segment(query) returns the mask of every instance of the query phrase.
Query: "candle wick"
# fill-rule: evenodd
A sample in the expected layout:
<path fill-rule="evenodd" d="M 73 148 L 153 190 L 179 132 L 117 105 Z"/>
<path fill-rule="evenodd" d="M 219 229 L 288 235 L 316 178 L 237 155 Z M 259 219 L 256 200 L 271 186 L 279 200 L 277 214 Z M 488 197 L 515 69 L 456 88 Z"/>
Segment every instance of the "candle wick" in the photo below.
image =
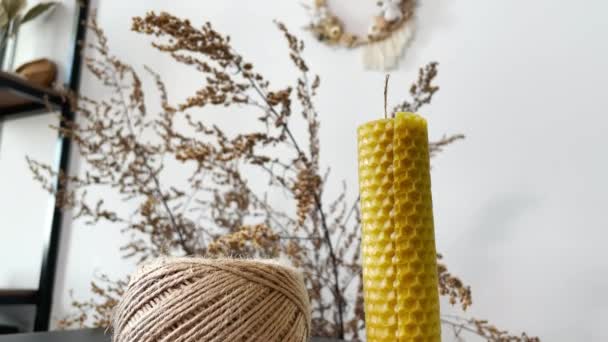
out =
<path fill-rule="evenodd" d="M 390 76 L 390 74 L 386 74 L 385 78 L 384 91 L 384 118 L 386 119 L 388 118 L 387 111 L 387 98 L 388 84 Z"/>

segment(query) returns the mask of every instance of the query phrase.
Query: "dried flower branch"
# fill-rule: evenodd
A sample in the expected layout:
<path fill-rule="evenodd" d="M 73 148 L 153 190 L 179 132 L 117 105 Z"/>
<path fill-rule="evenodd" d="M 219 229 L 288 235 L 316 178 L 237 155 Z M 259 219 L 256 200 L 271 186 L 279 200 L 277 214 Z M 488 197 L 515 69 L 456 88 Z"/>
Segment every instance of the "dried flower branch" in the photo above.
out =
<path fill-rule="evenodd" d="M 127 279 L 112 280 L 106 275 L 97 276 L 97 281 L 91 281 L 91 290 L 94 295 L 94 297 L 88 301 L 79 301 L 73 299 L 72 306 L 76 313 L 70 316 L 59 320 L 57 325 L 60 329 L 72 327 L 78 327 L 83 328 L 88 326 L 103 327 L 107 327 L 110 325 L 113 309 L 118 303 L 120 299 L 123 295 L 129 280 Z M 71 291 L 69 296 L 73 297 Z"/>
<path fill-rule="evenodd" d="M 404 101 L 394 107 L 392 111 L 393 115 L 397 112 L 417 112 L 423 105 L 430 104 L 434 95 L 439 89 L 439 87 L 432 84 L 438 73 L 438 62 L 431 62 L 424 67 L 420 68 L 418 78 L 410 87 L 409 92 L 413 99 Z"/>
<path fill-rule="evenodd" d="M 447 136 L 443 136 L 440 140 L 433 142 L 429 142 L 429 152 L 431 156 L 432 157 L 443 150 L 444 147 L 453 143 L 459 140 L 463 140 L 466 136 L 462 134 L 454 134 L 456 135 Z"/>
<path fill-rule="evenodd" d="M 280 250 L 279 237 L 272 229 L 262 224 L 252 226 L 244 226 L 238 231 L 224 235 L 219 237 L 208 245 L 208 256 L 234 257 L 243 257 L 241 256 L 264 258 L 273 258 L 278 256 Z"/>
<path fill-rule="evenodd" d="M 442 323 L 443 324 L 451 327 L 455 338 L 459 341 L 464 341 L 463 334 L 465 333 L 474 334 L 485 339 L 486 341 L 497 342 L 540 342 L 539 337 L 531 337 L 524 333 L 517 335 L 510 334 L 506 331 L 501 330 L 490 324 L 485 320 L 467 319 L 457 316 L 447 315 L 443 315 L 441 319 Z"/>
<path fill-rule="evenodd" d="M 443 258 L 441 254 L 437 255 L 438 262 L 437 266 L 438 270 L 439 288 L 440 295 L 444 296 L 448 296 L 450 303 L 454 306 L 458 301 L 461 305 L 463 310 L 466 310 L 472 303 L 472 299 L 470 286 L 465 286 L 459 278 L 454 276 L 448 271 L 446 266 L 439 261 Z"/>
<path fill-rule="evenodd" d="M 284 256 L 304 273 L 312 304 L 313 334 L 317 336 L 339 337 L 359 341 L 363 339 L 364 320 L 360 252 L 360 214 L 357 200 L 350 202 L 345 184 L 336 198 L 330 199 L 323 192 L 329 184 L 329 171 L 320 168 L 319 116 L 313 101 L 321 79 L 312 74 L 302 55 L 305 46 L 280 23 L 276 23 L 287 42 L 289 56 L 298 74 L 295 85 L 275 87 L 234 49 L 229 37 L 220 34 L 208 23 L 197 29 L 190 22 L 165 13 L 151 13 L 133 20 L 133 30 L 153 38 L 152 46 L 199 73 L 203 84 L 182 103 L 172 104 L 161 75 L 146 67 L 146 76 L 150 77 L 160 100 L 156 107 L 145 101 L 145 77 L 110 53 L 106 37 L 95 21 L 89 25 L 93 36 L 87 45 L 89 55 L 85 60 L 87 68 L 108 91 L 105 97 L 92 98 L 81 95 L 76 102 L 77 121 L 64 123 L 61 133 L 71 137 L 87 169 L 79 176 L 57 175 L 49 166 L 27 159 L 34 178 L 51 192 L 50 180 L 56 177 L 70 185 L 57 204 L 92 226 L 103 220 L 120 226 L 130 239 L 121 249 L 125 256 L 138 262 L 161 255 L 230 255 L 242 257 Z M 106 326 L 111 308 L 122 293 L 126 283 L 105 278 L 92 283 L 94 298 L 84 302 L 74 301 L 75 315 L 61 321 L 62 326 Z M 254 107 L 259 123 L 231 137 L 220 127 L 202 121 L 200 116 L 190 112 L 199 107 Z M 410 90 L 411 99 L 397 106 L 395 110 L 417 110 L 430 102 L 438 87 L 431 84 L 437 73 L 437 62 L 420 69 L 419 77 Z M 442 294 L 466 308 L 471 302 L 471 290 L 439 264 L 439 285 Z M 135 209 L 127 212 L 119 206 L 108 208 L 104 199 L 93 197 L 99 187 L 112 190 Z M 254 191 L 248 184 L 250 170 L 262 172 L 268 183 L 267 192 Z M 292 204 L 292 210 L 280 210 L 269 198 L 273 191 L 283 193 Z M 430 144 L 433 154 L 464 136 L 455 135 Z M 300 119 L 307 128 L 305 140 L 298 140 L 291 130 Z M 482 324 L 478 335 L 491 332 L 490 326 Z M 159 113 L 151 116 L 149 108 L 159 108 Z M 166 176 L 169 166 L 173 166 L 170 177 Z"/>

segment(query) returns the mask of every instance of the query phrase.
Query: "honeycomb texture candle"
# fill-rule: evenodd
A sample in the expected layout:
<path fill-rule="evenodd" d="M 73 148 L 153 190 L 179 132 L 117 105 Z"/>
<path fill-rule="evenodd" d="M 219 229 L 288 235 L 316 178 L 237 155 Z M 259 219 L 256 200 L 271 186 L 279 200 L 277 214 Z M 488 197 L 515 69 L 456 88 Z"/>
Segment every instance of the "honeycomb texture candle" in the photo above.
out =
<path fill-rule="evenodd" d="M 394 119 L 377 120 L 360 126 L 358 131 L 359 177 L 361 199 L 363 273 L 367 342 L 407 341 L 412 342 L 440 342 L 439 304 L 437 282 L 436 256 L 431 195 L 428 138 L 426 121 L 418 115 L 410 113 L 398 113 Z"/>

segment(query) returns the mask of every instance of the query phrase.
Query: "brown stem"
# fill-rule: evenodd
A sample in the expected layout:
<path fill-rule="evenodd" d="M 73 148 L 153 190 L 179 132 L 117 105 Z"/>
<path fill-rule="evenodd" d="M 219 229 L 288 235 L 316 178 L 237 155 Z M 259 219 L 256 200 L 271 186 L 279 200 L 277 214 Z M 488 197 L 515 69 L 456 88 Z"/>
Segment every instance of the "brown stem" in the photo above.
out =
<path fill-rule="evenodd" d="M 385 78 L 384 91 L 384 117 L 386 120 L 388 116 L 387 111 L 387 98 L 388 86 L 390 75 L 391 74 L 386 74 Z"/>
<path fill-rule="evenodd" d="M 346 233 L 346 229 L 345 228 L 349 221 L 359 205 L 360 201 L 360 194 L 353 203 L 348 213 L 343 221 L 340 225 L 342 231 L 340 233 L 338 237 L 336 242 L 336 246 L 340 245 L 342 240 Z M 358 225 L 355 225 L 354 229 L 358 229 L 360 224 L 356 224 Z"/>
<path fill-rule="evenodd" d="M 338 261 L 332 243 L 329 229 L 324 211 L 318 194 L 316 192 L 314 196 L 315 203 L 315 207 L 321 219 L 321 223 L 324 233 L 324 238 L 327 245 L 332 266 L 332 270 L 334 281 L 334 290 L 338 308 L 338 338 L 344 339 L 343 300 L 339 283 L 339 274 Z M 267 97 L 257 84 L 254 79 L 249 77 L 247 78 L 251 85 L 266 104 L 273 115 L 278 118 L 280 116 L 268 101 Z M 306 162 L 307 158 L 300 147 L 288 126 L 286 122 L 282 123 L 283 128 L 287 134 L 299 156 Z M 237 67 L 241 70 L 240 66 Z"/>
<path fill-rule="evenodd" d="M 464 323 L 461 323 L 455 322 L 445 318 L 441 318 L 441 323 L 447 325 L 451 326 L 459 331 L 455 331 L 455 336 L 458 337 L 460 336 L 460 331 L 464 330 L 465 331 L 479 335 L 479 332 L 476 330 L 466 326 Z"/>
<path fill-rule="evenodd" d="M 175 218 L 169 206 L 162 193 L 160 183 L 154 171 L 151 166 L 144 161 L 144 165 L 148 170 L 154 182 L 158 196 L 163 206 L 169 217 L 173 229 L 177 232 L 179 241 L 182 248 L 187 255 L 192 255 L 193 251 L 188 245 L 184 237 L 181 229 L 177 223 Z"/>
<path fill-rule="evenodd" d="M 317 240 L 321 238 L 312 237 L 308 237 L 290 236 L 279 236 L 280 239 L 287 240 Z"/>
<path fill-rule="evenodd" d="M 338 307 L 338 315 L 339 331 L 338 329 L 339 338 L 344 339 L 343 312 L 343 300 L 340 287 L 339 280 L 339 274 L 338 263 L 337 259 L 331 240 L 329 229 L 326 222 L 326 218 L 319 198 L 317 194 L 314 195 L 317 210 L 321 218 L 322 227 L 324 232 L 324 237 L 328 246 L 330 257 L 332 263 L 333 275 L 335 284 L 334 285 L 334 289 Z"/>
<path fill-rule="evenodd" d="M 436 153 L 441 151 L 443 147 L 452 143 L 459 140 L 465 139 L 465 135 L 461 134 L 454 134 L 456 135 L 449 136 L 445 136 L 445 135 L 438 141 L 433 142 L 429 142 L 429 150 L 431 154 Z"/>
<path fill-rule="evenodd" d="M 152 167 L 148 164 L 147 159 L 142 156 L 142 162 L 148 171 L 154 183 L 154 190 L 157 194 L 158 199 L 162 204 L 169 218 L 172 227 L 176 232 L 182 248 L 187 255 L 193 254 L 193 250 L 186 244 L 185 238 L 167 202 L 164 197 L 159 181 Z M 126 100 L 114 71 L 111 72 L 114 83 L 121 98 L 121 103 L 123 107 L 125 120 L 127 121 L 127 125 L 135 145 L 133 150 L 137 158 L 140 146 L 136 140 L 135 132 L 129 114 L 129 109 L 126 103 Z"/>
<path fill-rule="evenodd" d="M 267 97 L 254 80 L 248 77 L 248 80 L 260 97 L 262 97 L 268 108 L 275 117 L 280 117 L 280 114 L 276 112 L 276 111 L 268 101 Z M 288 127 L 286 122 L 282 122 L 281 124 L 284 130 L 287 134 L 291 141 L 299 156 L 307 160 L 306 156 L 300 147 L 295 138 Z"/>

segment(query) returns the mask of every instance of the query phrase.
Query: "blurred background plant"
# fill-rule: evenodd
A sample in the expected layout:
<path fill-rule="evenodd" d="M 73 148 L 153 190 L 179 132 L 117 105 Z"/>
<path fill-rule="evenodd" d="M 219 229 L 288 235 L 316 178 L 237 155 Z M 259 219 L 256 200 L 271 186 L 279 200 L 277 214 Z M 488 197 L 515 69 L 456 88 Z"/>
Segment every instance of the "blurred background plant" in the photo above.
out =
<path fill-rule="evenodd" d="M 109 91 L 106 97 L 73 96 L 78 119 L 56 128 L 75 143 L 85 170 L 79 175 L 58 174 L 60 181 L 68 185 L 67 190 L 56 194 L 58 206 L 92 226 L 104 220 L 119 225 L 129 240 L 121 249 L 124 257 L 138 263 L 161 255 L 184 256 L 283 257 L 304 273 L 312 304 L 313 334 L 356 341 L 364 340 L 364 320 L 360 258 L 360 218 L 357 200 L 348 195 L 344 182 L 331 181 L 329 169 L 320 165 L 319 115 L 313 100 L 319 89 L 321 78 L 312 73 L 303 57 L 304 44 L 281 23 L 276 24 L 287 42 L 289 59 L 293 62 L 297 81 L 291 86 L 276 87 L 234 48 L 229 38 L 219 33 L 208 23 L 200 27 L 166 13 L 151 13 L 133 19 L 132 30 L 153 38 L 152 46 L 199 73 L 205 82 L 182 103 L 171 103 L 162 76 L 147 66 L 143 78 L 134 68 L 111 54 L 106 36 L 94 20 L 90 24 L 91 36 L 86 46 L 90 56 L 84 58 L 89 72 Z M 60 327 L 108 327 L 113 307 L 122 295 L 128 280 L 101 275 L 91 282 L 93 298 L 73 301 L 74 314 L 61 320 Z M 254 108 L 258 123 L 235 135 L 197 115 L 188 114 L 195 108 L 214 107 Z M 486 321 L 455 316 L 442 316 L 442 322 L 461 341 L 468 332 L 492 341 L 540 341 L 525 334 L 512 335 L 493 326 Z M 418 77 L 409 89 L 409 98 L 396 105 L 392 111 L 417 111 L 431 102 L 439 88 L 434 85 L 438 64 L 433 62 L 420 69 Z M 449 271 L 438 254 L 439 292 L 464 311 L 472 304 L 471 289 Z M 57 174 L 50 166 L 29 158 L 27 162 L 35 178 L 49 191 L 54 191 L 51 180 Z M 106 207 L 105 200 L 94 196 L 102 188 L 114 192 L 135 210 L 124 212 L 123 208 Z M 144 90 L 144 78 L 150 79 L 157 89 L 152 96 L 160 98 L 159 113 L 154 113 Z M 457 134 L 430 143 L 431 157 L 464 136 Z M 297 120 L 307 128 L 303 139 L 292 130 Z M 255 189 L 249 180 L 261 178 L 269 185 L 263 190 Z M 184 177 L 164 177 L 168 168 L 177 166 Z M 329 186 L 341 187 L 338 197 L 330 198 L 324 191 Z"/>
<path fill-rule="evenodd" d="M 58 2 L 43 2 L 35 5 L 26 11 L 27 4 L 27 0 L 0 0 L 0 66 L 6 66 L 11 67 L 16 47 L 15 42 L 20 26 L 34 20 L 44 13 L 52 9 Z"/>

